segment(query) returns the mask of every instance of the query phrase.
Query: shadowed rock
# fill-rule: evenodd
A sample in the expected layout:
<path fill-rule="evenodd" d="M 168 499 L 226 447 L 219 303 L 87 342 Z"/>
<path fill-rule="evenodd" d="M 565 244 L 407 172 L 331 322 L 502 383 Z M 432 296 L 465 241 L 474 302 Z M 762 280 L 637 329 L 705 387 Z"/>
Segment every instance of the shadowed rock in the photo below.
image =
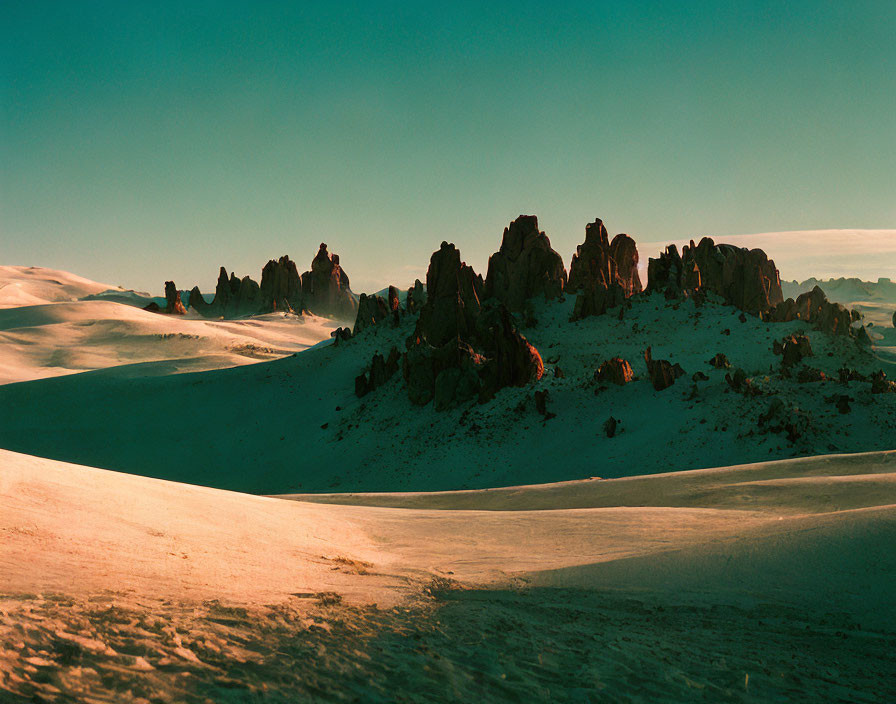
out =
<path fill-rule="evenodd" d="M 602 221 L 598 219 L 586 226 L 585 242 L 578 246 L 571 262 L 567 287 L 569 293 L 578 293 L 574 307 L 573 318 L 577 320 L 592 315 L 602 315 L 607 309 L 620 304 L 629 296 L 641 291 L 641 282 L 637 271 L 638 255 L 634 241 L 626 235 L 620 233 L 611 243 Z"/>
<path fill-rule="evenodd" d="M 296 265 L 288 256 L 283 256 L 276 260 L 269 260 L 262 270 L 260 290 L 261 298 L 261 312 L 279 311 L 301 313 L 303 309 L 302 284 Z"/>
<path fill-rule="evenodd" d="M 311 270 L 302 275 L 302 291 L 306 309 L 316 315 L 346 319 L 353 319 L 356 315 L 357 304 L 351 292 L 349 278 L 340 265 L 338 255 L 329 253 L 325 243 L 321 243 L 318 253 L 311 262 Z"/>
<path fill-rule="evenodd" d="M 189 308 L 204 316 L 210 314 L 210 304 L 206 302 L 198 286 L 194 286 L 192 290 L 189 292 L 188 303 Z"/>
<path fill-rule="evenodd" d="M 163 313 L 170 314 L 182 315 L 186 314 L 186 310 L 181 300 L 180 293 L 177 289 L 173 281 L 165 281 L 165 287 L 166 307 Z"/>
<path fill-rule="evenodd" d="M 427 299 L 421 309 L 414 333 L 407 341 L 407 350 L 403 362 L 403 372 L 411 402 L 423 405 L 434 399 L 437 410 L 475 398 L 485 402 L 502 388 L 513 385 L 520 386 L 541 377 L 545 369 L 537 351 L 517 330 L 511 314 L 501 302 L 494 302 L 484 307 L 481 301 L 483 283 L 481 277 L 460 260 L 460 253 L 453 245 L 443 242 L 439 250 L 432 255 L 427 275 Z"/>
<path fill-rule="evenodd" d="M 389 315 L 389 307 L 385 300 L 381 297 L 375 294 L 368 295 L 363 293 L 359 296 L 358 309 L 353 332 L 356 335 L 363 330 L 371 326 L 376 325 L 386 319 Z"/>
<path fill-rule="evenodd" d="M 816 285 L 812 290 L 799 295 L 796 300 L 788 299 L 780 303 L 768 312 L 767 319 L 771 322 L 787 322 L 795 320 L 803 320 L 813 325 L 816 329 L 835 335 L 850 335 L 854 315 L 841 304 L 828 301 L 824 291 Z"/>
<path fill-rule="evenodd" d="M 384 358 L 379 352 L 375 353 L 371 362 L 369 373 L 363 373 L 356 378 L 355 383 L 356 396 L 361 397 L 385 384 L 398 371 L 400 355 L 397 348 L 392 346 L 388 358 Z"/>
<path fill-rule="evenodd" d="M 648 347 L 644 354 L 645 361 L 647 366 L 648 374 L 654 389 L 658 391 L 663 390 L 674 384 L 675 380 L 686 373 L 679 364 L 673 365 L 666 360 L 653 360 L 651 347 Z"/>
<path fill-rule="evenodd" d="M 506 305 L 511 311 L 518 312 L 524 308 L 526 302 L 538 296 L 550 299 L 562 295 L 567 277 L 561 256 L 551 248 L 550 241 L 544 232 L 539 231 L 537 217 L 530 215 L 521 215 L 504 230 L 500 250 L 490 257 L 484 287 L 485 297 L 490 298 L 494 297 Z"/>
<path fill-rule="evenodd" d="M 684 297 L 710 292 L 722 297 L 727 303 L 744 311 L 757 314 L 768 310 L 783 300 L 779 274 L 774 264 L 762 250 L 741 248 L 725 244 L 716 245 L 711 238 L 704 237 L 697 246 L 691 241 L 689 246 L 685 246 L 680 256 L 676 245 L 671 245 L 656 259 L 650 258 L 648 265 L 648 283 L 647 290 L 664 292 L 668 297 Z"/>
<path fill-rule="evenodd" d="M 785 338 L 780 342 L 774 341 L 772 350 L 775 355 L 782 355 L 782 367 L 789 368 L 799 363 L 806 357 L 813 356 L 813 353 L 809 339 L 804 335 L 800 334 L 794 334 Z"/>
<path fill-rule="evenodd" d="M 406 303 L 407 312 L 413 314 L 418 313 L 426 302 L 426 292 L 422 283 L 419 279 L 416 279 L 413 287 L 409 288 Z"/>

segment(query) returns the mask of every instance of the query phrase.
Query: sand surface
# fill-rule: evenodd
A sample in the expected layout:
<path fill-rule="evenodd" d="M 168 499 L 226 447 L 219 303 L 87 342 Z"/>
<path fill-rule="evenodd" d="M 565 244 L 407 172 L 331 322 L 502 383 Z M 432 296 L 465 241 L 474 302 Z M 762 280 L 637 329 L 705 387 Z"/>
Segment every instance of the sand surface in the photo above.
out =
<path fill-rule="evenodd" d="M 85 692 L 102 701 L 132 701 L 155 696 L 162 701 L 226 701 L 215 694 L 236 687 L 243 697 L 267 684 L 275 702 L 298 690 L 328 700 L 349 700 L 363 692 L 371 701 L 414 700 L 414 692 L 430 691 L 433 700 L 475 697 L 501 700 L 534 693 L 569 702 L 589 691 L 607 691 L 622 701 L 682 700 L 689 692 L 717 701 L 785 699 L 792 693 L 869 702 L 892 683 L 887 675 L 896 629 L 893 587 L 896 570 L 896 452 L 787 461 L 673 474 L 468 492 L 313 497 L 326 503 L 253 496 L 94 469 L 4 451 L 0 453 L 0 610 L 0 686 L 22 695 Z M 370 677 L 384 667 L 390 672 L 375 686 Z M 763 643 L 777 639 L 773 654 Z"/>
<path fill-rule="evenodd" d="M 231 367 L 284 357 L 330 339 L 330 332 L 340 324 L 321 317 L 272 314 L 231 321 L 206 319 L 191 311 L 185 316 L 162 315 L 141 310 L 151 299 L 147 295 L 118 289 L 65 272 L 46 269 L 0 266 L 0 385 L 102 369 L 112 369 L 121 378 L 145 377 Z"/>

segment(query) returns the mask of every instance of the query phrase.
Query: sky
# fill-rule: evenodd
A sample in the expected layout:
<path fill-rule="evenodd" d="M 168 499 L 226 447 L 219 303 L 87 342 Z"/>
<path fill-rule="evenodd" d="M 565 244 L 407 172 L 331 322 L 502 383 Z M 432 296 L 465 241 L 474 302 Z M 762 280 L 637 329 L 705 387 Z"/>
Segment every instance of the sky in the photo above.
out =
<path fill-rule="evenodd" d="M 784 231 L 891 229 L 880 238 L 886 247 L 896 225 L 896 7 L 892 0 L 675 2 L 431 3 L 113 2 L 0 2 L 0 262 L 65 269 L 96 280 L 157 292 L 172 277 L 181 288 L 213 289 L 219 265 L 258 278 L 265 260 L 288 253 L 305 270 L 322 241 L 339 254 L 356 292 L 423 278 L 430 255 L 443 239 L 456 243 L 466 261 L 482 272 L 507 223 L 521 213 L 533 213 L 567 263 L 588 222 L 602 217 L 611 233 L 626 232 L 640 242 Z M 884 253 L 852 258 L 873 275 L 896 277 L 896 258 Z M 822 263 L 828 273 L 859 273 L 833 254 Z M 802 277 L 782 268 L 784 278 Z"/>

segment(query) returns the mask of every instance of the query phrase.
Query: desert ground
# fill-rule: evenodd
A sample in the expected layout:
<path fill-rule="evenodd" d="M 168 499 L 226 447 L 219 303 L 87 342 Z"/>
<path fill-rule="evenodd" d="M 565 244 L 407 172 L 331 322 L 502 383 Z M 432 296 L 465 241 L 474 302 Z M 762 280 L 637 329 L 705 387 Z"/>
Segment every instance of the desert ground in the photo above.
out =
<path fill-rule="evenodd" d="M 885 701 L 894 695 L 892 656 L 896 624 L 891 578 L 896 568 L 896 451 L 800 459 L 707 470 L 504 489 L 430 494 L 259 497 L 78 466 L 3 451 L 0 455 L 4 591 L 0 605 L 0 684 L 14 701 L 52 701 L 63 694 L 85 701 L 358 701 L 478 700 L 483 699 L 589 701 L 589 693 L 606 691 L 608 701 Z"/>
<path fill-rule="evenodd" d="M 894 331 L 878 312 L 870 351 L 814 330 L 803 322 L 768 324 L 711 300 L 700 306 L 644 295 L 623 312 L 570 323 L 572 300 L 537 305 L 525 331 L 544 355 L 550 416 L 536 413 L 529 388 L 506 388 L 491 403 L 441 411 L 410 407 L 397 380 L 360 399 L 352 384 L 373 353 L 404 344 L 412 323 L 369 328 L 346 344 L 334 345 L 329 332 L 347 321 L 279 313 L 228 320 L 162 315 L 141 309 L 152 297 L 50 270 L 4 266 L 0 300 L 0 508 L 0 700 L 14 702 L 572 701 L 886 701 L 894 699 L 896 493 L 895 394 L 871 394 L 864 382 L 799 384 L 777 377 L 773 342 L 795 331 L 810 337 L 814 364 L 833 377 L 844 362 L 861 371 L 893 370 Z M 708 379 L 657 392 L 645 382 L 640 355 L 645 346 Z M 622 387 L 596 387 L 591 377 L 598 361 L 616 354 L 631 358 L 639 380 Z M 756 380 L 757 396 L 736 394 L 707 360 L 722 352 Z M 794 439 L 756 423 L 776 397 L 805 422 Z M 622 428 L 612 439 L 602 429 L 610 411 Z M 851 398 L 846 415 L 828 400 L 844 393 Z"/>

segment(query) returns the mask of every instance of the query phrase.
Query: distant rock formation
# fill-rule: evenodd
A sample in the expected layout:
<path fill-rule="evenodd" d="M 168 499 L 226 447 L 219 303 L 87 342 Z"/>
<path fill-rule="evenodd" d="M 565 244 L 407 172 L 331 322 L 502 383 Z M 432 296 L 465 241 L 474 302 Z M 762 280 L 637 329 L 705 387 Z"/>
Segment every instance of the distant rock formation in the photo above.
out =
<path fill-rule="evenodd" d="M 357 307 L 356 300 L 349 287 L 349 278 L 339 264 L 339 256 L 329 254 L 324 243 L 311 263 L 311 270 L 300 276 L 296 265 L 287 254 L 276 260 L 269 260 L 262 270 L 261 286 L 248 276 L 241 278 L 221 267 L 212 303 L 205 303 L 197 286 L 191 292 L 191 307 L 204 316 L 232 318 L 278 311 L 300 314 L 306 310 L 316 315 L 340 318 L 354 318 Z"/>
<path fill-rule="evenodd" d="M 569 293 L 578 293 L 574 307 L 573 318 L 577 320 L 592 315 L 602 315 L 607 309 L 620 304 L 628 297 L 641 291 L 641 284 L 637 269 L 638 255 L 634 241 L 625 234 L 619 234 L 610 242 L 606 228 L 600 218 L 587 225 L 583 244 L 579 245 L 572 259 L 566 288 Z"/>
<path fill-rule="evenodd" d="M 414 285 L 408 291 L 406 303 L 406 309 L 408 313 L 413 314 L 418 313 L 426 302 L 426 292 L 422 283 L 419 279 L 416 279 Z"/>
<path fill-rule="evenodd" d="M 210 305 L 206 302 L 204 297 L 197 286 L 194 286 L 192 290 L 189 292 L 188 303 L 188 307 L 202 315 L 207 316 Z"/>
<path fill-rule="evenodd" d="M 595 379 L 600 383 L 613 383 L 619 385 L 623 385 L 632 381 L 634 377 L 632 369 L 628 361 L 619 357 L 615 357 L 602 363 L 595 373 Z"/>
<path fill-rule="evenodd" d="M 362 293 L 359 298 L 357 314 L 353 331 L 353 336 L 357 334 L 370 326 L 378 324 L 389 317 L 389 307 L 387 303 L 381 296 L 374 294 L 369 295 Z"/>
<path fill-rule="evenodd" d="M 285 254 L 277 260 L 269 260 L 262 270 L 260 290 L 261 298 L 261 312 L 267 312 L 279 311 L 299 313 L 303 312 L 303 299 L 302 282 L 295 263 Z"/>
<path fill-rule="evenodd" d="M 567 277 L 561 256 L 551 248 L 550 241 L 544 232 L 539 231 L 537 217 L 533 215 L 521 215 L 504 230 L 500 250 L 490 257 L 484 289 L 485 298 L 495 298 L 503 303 L 513 312 L 520 312 L 529 300 L 539 295 L 548 299 L 560 297 L 566 284 Z"/>
<path fill-rule="evenodd" d="M 649 377 L 655 390 L 660 391 L 665 389 L 674 384 L 675 380 L 686 373 L 679 364 L 673 365 L 666 360 L 654 360 L 652 357 L 652 351 L 650 346 L 645 351 L 644 356 L 647 367 Z"/>
<path fill-rule="evenodd" d="M 762 250 L 741 248 L 725 244 L 716 245 L 711 238 L 704 237 L 697 246 L 691 241 L 690 246 L 685 246 L 680 256 L 676 245 L 670 245 L 657 259 L 651 258 L 648 264 L 648 291 L 662 291 L 669 297 L 679 297 L 708 292 L 721 296 L 727 303 L 747 312 L 756 314 L 767 311 L 783 300 L 779 274 L 774 264 Z"/>
<path fill-rule="evenodd" d="M 340 265 L 338 255 L 329 253 L 325 243 L 321 243 L 318 253 L 312 261 L 311 270 L 302 275 L 302 287 L 306 309 L 318 316 L 345 318 L 355 318 L 357 304 L 351 292 L 348 276 Z"/>
<path fill-rule="evenodd" d="M 403 362 L 403 374 L 407 383 L 409 399 L 415 404 L 422 405 L 434 400 L 436 408 L 440 410 L 470 399 L 489 400 L 499 389 L 510 385 L 521 386 L 543 375 L 544 367 L 538 351 L 517 331 L 511 314 L 503 303 L 497 302 L 482 306 L 483 279 L 460 260 L 460 253 L 453 245 L 443 242 L 439 250 L 432 255 L 427 275 L 427 301 L 421 308 L 414 334 L 407 340 L 407 350 Z"/>
<path fill-rule="evenodd" d="M 858 319 L 858 313 L 847 310 L 842 304 L 829 302 L 822 289 L 817 286 L 811 291 L 801 294 L 796 300 L 788 299 L 780 303 L 767 313 L 766 319 L 772 322 L 787 322 L 795 320 L 802 320 L 811 324 L 817 329 L 835 335 L 851 335 L 851 322 Z"/>
<path fill-rule="evenodd" d="M 177 289 L 173 281 L 165 281 L 165 287 L 166 307 L 163 312 L 167 314 L 186 315 L 186 310 L 181 300 L 180 293 Z"/>

